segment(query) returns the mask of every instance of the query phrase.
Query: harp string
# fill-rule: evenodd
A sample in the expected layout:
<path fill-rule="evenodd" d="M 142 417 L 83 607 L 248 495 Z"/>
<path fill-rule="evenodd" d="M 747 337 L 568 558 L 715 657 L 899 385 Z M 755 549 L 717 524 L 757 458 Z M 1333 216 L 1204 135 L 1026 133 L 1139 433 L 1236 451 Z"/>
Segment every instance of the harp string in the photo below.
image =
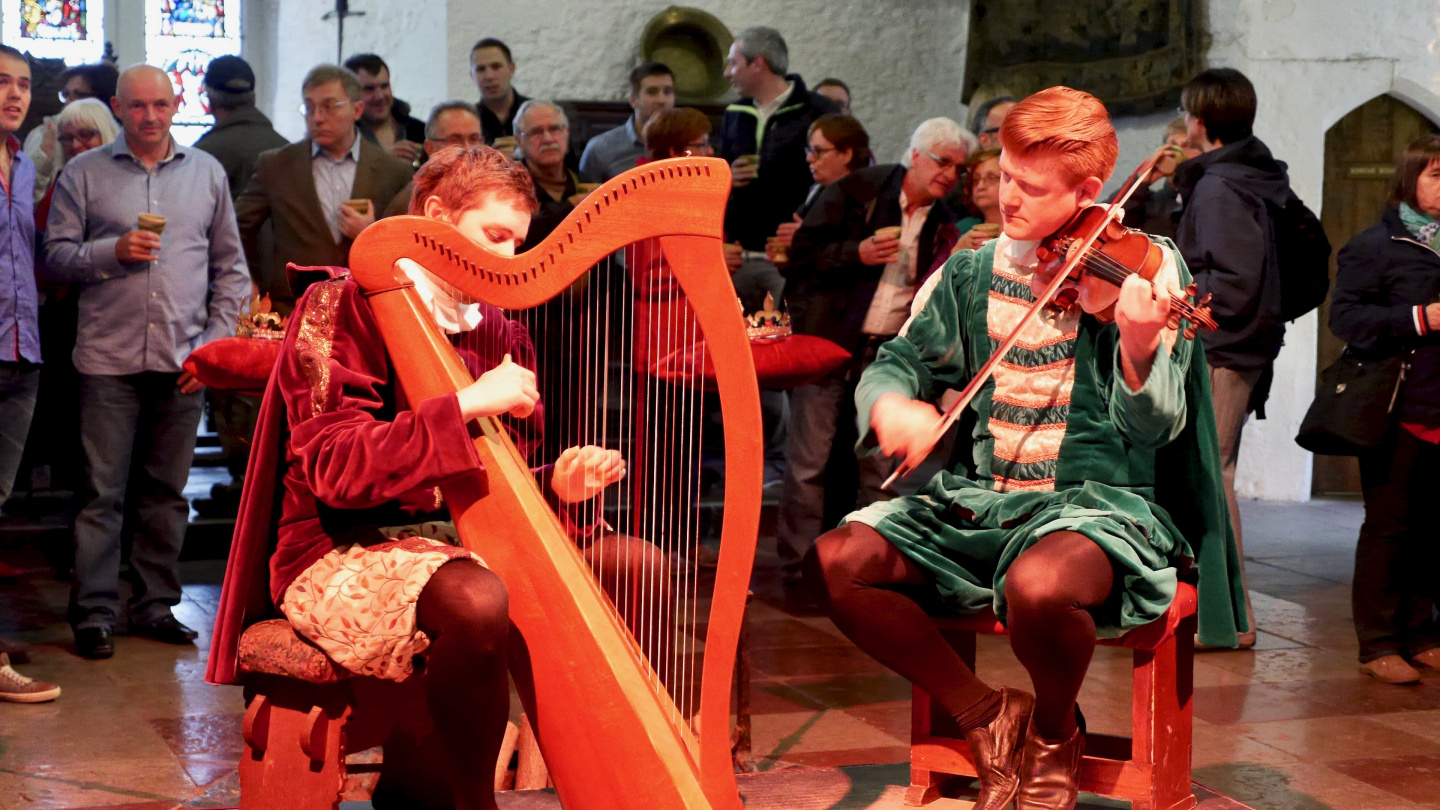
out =
<path fill-rule="evenodd" d="M 595 534 L 586 550 L 594 576 L 613 601 L 621 622 L 630 627 L 638 652 L 649 660 L 656 677 L 655 689 L 667 691 L 676 708 L 675 724 L 688 723 L 698 710 L 702 612 L 714 574 L 698 567 L 701 532 L 710 530 L 699 509 L 706 413 L 704 336 L 655 239 L 626 246 L 616 257 L 601 260 L 571 288 L 545 304 L 507 314 L 527 328 L 535 348 L 546 428 L 540 456 L 530 459 L 534 466 L 553 464 L 564 449 L 590 444 L 620 451 L 627 465 L 627 478 L 575 510 L 576 517 L 589 526 L 609 525 Z M 658 366 L 671 373 L 667 381 L 651 371 Z"/>

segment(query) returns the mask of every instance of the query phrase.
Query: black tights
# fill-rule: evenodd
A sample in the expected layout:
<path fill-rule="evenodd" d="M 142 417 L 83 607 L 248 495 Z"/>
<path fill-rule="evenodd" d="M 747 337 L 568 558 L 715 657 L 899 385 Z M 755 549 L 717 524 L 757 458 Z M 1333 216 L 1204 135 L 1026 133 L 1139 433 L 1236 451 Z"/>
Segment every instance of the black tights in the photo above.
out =
<path fill-rule="evenodd" d="M 494 773 L 510 707 L 507 673 L 507 648 L 510 636 L 507 590 L 498 576 L 473 561 L 463 560 L 445 564 L 435 572 L 421 593 L 417 603 L 417 625 L 433 642 L 426 652 L 425 690 L 432 721 L 446 752 L 445 764 L 457 810 L 492 810 L 496 807 L 493 789 Z"/>
<path fill-rule="evenodd" d="M 999 710 L 998 696 L 969 669 L 942 636 L 917 599 L 934 587 L 926 573 L 872 528 L 852 522 L 819 538 L 806 561 L 807 572 L 835 625 L 867 653 L 929 693 L 966 730 L 987 724 Z M 1109 558 L 1097 544 L 1076 532 L 1057 532 L 1045 536 L 1017 557 L 1006 574 L 1007 622 L 1012 648 L 1030 675 L 1037 694 L 1033 723 L 1040 736 L 1049 740 L 1066 740 L 1075 731 L 1075 702 L 1096 644 L 1096 625 L 1087 608 L 1101 605 L 1109 595 L 1115 578 Z"/>

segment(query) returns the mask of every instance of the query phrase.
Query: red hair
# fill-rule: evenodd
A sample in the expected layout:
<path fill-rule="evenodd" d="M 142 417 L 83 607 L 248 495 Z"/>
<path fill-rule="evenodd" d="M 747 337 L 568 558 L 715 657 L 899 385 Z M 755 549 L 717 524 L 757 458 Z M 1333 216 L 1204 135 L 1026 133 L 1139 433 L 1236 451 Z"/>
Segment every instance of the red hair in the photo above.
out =
<path fill-rule="evenodd" d="M 1071 182 L 1077 185 L 1092 175 L 1105 182 L 1112 175 L 1118 156 L 1118 143 L 1115 131 L 1103 104 L 1089 93 L 1062 86 L 1056 86 L 1038 92 L 1017 103 L 1006 115 L 1000 129 L 1000 140 L 1005 151 L 1024 156 L 1037 155 L 1052 155 L 1057 158 Z"/>
<path fill-rule="evenodd" d="M 480 206 L 484 197 L 491 193 L 533 215 L 539 208 L 529 172 L 521 165 L 513 162 L 495 149 L 486 146 L 464 147 L 455 146 L 446 148 L 431 156 L 415 175 L 409 213 L 413 215 L 424 215 L 424 202 L 432 196 L 437 197 L 445 210 L 455 215 Z"/>

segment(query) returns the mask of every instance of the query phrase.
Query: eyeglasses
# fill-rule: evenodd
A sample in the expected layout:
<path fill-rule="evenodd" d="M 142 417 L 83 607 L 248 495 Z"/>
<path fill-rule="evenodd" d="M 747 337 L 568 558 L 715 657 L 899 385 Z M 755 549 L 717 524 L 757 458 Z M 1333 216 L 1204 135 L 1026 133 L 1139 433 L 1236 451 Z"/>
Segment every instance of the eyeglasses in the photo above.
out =
<path fill-rule="evenodd" d="M 999 173 L 987 173 L 985 174 L 975 174 L 973 180 L 973 186 L 978 187 L 984 185 L 998 185 L 1001 179 Z"/>
<path fill-rule="evenodd" d="M 958 170 L 963 164 L 963 162 L 954 161 L 947 158 L 943 158 L 932 153 L 927 152 L 925 155 L 936 163 L 941 172 L 953 169 Z"/>
<path fill-rule="evenodd" d="M 686 144 L 684 148 L 692 154 L 707 155 L 713 154 L 713 148 L 707 136 L 699 140 Z"/>
<path fill-rule="evenodd" d="M 808 156 L 816 157 L 817 159 L 823 157 L 826 153 L 839 151 L 839 147 L 819 147 L 807 146 L 805 151 Z"/>
<path fill-rule="evenodd" d="M 58 94 L 59 99 L 66 104 L 83 99 L 96 97 L 92 93 L 77 91 L 73 92 L 62 89 Z"/>
<path fill-rule="evenodd" d="M 326 116 L 337 114 L 342 108 L 355 104 L 350 100 L 332 100 L 323 101 L 317 105 L 307 102 L 299 106 L 299 111 L 304 117 L 308 118 L 322 113 Z"/>
<path fill-rule="evenodd" d="M 100 138 L 100 131 L 93 129 L 83 129 L 77 131 L 72 134 L 61 133 L 57 139 L 62 144 L 74 141 L 77 142 L 87 142 Z"/>
<path fill-rule="evenodd" d="M 521 136 L 528 139 L 538 138 L 544 135 L 557 136 L 562 135 L 568 132 L 568 126 L 559 124 L 553 124 L 542 127 L 535 127 L 521 131 Z"/>

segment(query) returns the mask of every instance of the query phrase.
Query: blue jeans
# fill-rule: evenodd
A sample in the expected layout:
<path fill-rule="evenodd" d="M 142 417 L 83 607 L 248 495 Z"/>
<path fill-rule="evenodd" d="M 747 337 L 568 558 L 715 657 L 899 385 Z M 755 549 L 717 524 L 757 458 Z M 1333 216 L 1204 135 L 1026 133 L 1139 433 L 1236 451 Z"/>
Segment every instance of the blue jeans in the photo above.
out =
<path fill-rule="evenodd" d="M 40 375 L 39 366 L 27 363 L 0 363 L 0 506 L 10 498 L 22 459 L 36 401 Z"/>
<path fill-rule="evenodd" d="M 113 627 L 120 613 L 118 580 L 126 499 L 131 501 L 137 519 L 130 560 L 136 578 L 129 613 L 133 624 L 163 619 L 181 599 L 178 560 L 188 521 L 188 503 L 183 494 L 193 456 L 201 410 L 201 393 L 182 394 L 177 387 L 177 373 L 145 372 L 126 376 L 80 375 L 81 439 L 85 460 L 85 482 L 75 526 L 76 574 L 70 611 L 71 624 L 76 627 Z"/>

